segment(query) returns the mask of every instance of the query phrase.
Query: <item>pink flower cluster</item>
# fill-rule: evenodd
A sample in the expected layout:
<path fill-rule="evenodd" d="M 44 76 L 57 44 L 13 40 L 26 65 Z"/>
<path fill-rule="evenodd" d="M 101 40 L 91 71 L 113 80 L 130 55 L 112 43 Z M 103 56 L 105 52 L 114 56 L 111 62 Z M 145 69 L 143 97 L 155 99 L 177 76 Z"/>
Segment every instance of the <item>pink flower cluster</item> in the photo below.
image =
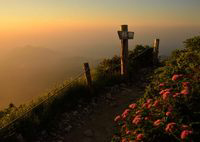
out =
<path fill-rule="evenodd" d="M 176 123 L 172 122 L 170 123 L 168 123 L 165 129 L 166 132 L 171 133 L 175 130 Z"/>
<path fill-rule="evenodd" d="M 155 121 L 153 125 L 155 126 L 159 126 L 160 125 L 162 121 L 159 119 Z"/>
<path fill-rule="evenodd" d="M 130 104 L 129 107 L 131 109 L 135 109 L 137 106 L 137 104 L 133 103 L 134 104 Z"/>
<path fill-rule="evenodd" d="M 172 133 L 179 131 L 180 135 L 176 136 L 180 139 L 184 140 L 188 138 L 192 133 L 192 132 L 191 128 L 187 125 L 181 125 L 176 123 L 176 109 L 173 104 L 173 100 L 174 101 L 178 100 L 179 97 L 183 97 L 187 96 L 190 92 L 191 87 L 190 86 L 190 82 L 181 82 L 182 87 L 178 89 L 174 89 L 174 86 L 170 87 L 168 87 L 167 83 L 163 83 L 159 84 L 160 93 L 159 91 L 160 96 L 153 98 L 145 99 L 145 101 L 141 101 L 144 103 L 133 103 L 128 106 L 129 108 L 125 110 L 122 114 L 123 115 L 119 115 L 113 120 L 116 122 L 121 121 L 125 124 L 121 127 L 121 132 L 125 131 L 124 132 L 125 135 L 134 135 L 135 141 L 134 139 L 135 142 L 144 141 L 145 139 L 145 135 L 146 131 L 143 131 L 144 124 L 145 125 L 151 125 L 151 127 L 164 129 L 163 130 L 164 133 L 174 134 Z M 176 82 L 177 83 L 185 76 L 181 74 L 177 74 L 173 75 L 172 80 Z M 128 142 L 131 140 L 127 137 L 121 139 L 121 142 Z M 129 128 L 128 125 L 132 125 Z M 130 115 L 132 116 L 128 117 L 126 117 Z M 131 122 L 132 123 L 127 123 L 127 122 Z"/>
<path fill-rule="evenodd" d="M 182 95 L 186 96 L 190 93 L 189 89 L 190 91 L 190 85 L 189 87 L 190 83 L 188 82 L 182 82 L 183 91 L 182 89 L 181 93 Z"/>
<path fill-rule="evenodd" d="M 173 81 L 177 81 L 183 77 L 183 74 L 174 74 L 172 78 Z"/>
<path fill-rule="evenodd" d="M 122 115 L 122 119 L 126 119 L 126 118 L 130 112 L 130 109 L 126 109 L 123 113 Z"/>
<path fill-rule="evenodd" d="M 181 139 L 183 139 L 183 140 L 187 138 L 188 136 L 192 134 L 192 131 L 190 130 L 183 130 L 181 133 Z"/>
<path fill-rule="evenodd" d="M 142 120 L 141 116 L 142 117 L 141 115 L 136 115 L 133 120 L 132 123 L 136 125 L 140 124 Z"/>

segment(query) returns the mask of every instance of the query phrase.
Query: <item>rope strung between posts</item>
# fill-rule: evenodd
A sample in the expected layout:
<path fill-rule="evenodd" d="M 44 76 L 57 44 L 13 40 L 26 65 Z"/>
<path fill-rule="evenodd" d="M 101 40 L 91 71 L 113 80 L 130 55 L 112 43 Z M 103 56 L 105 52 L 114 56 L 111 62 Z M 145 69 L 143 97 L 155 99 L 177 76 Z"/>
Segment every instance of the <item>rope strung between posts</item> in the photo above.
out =
<path fill-rule="evenodd" d="M 0 128 L 0 132 L 5 129 L 7 128 L 16 122 L 20 119 L 24 117 L 24 116 L 32 111 L 36 108 L 43 104 L 53 97 L 57 96 L 57 95 L 63 91 L 65 89 L 72 85 L 72 83 L 76 81 L 86 73 L 84 72 L 87 72 L 87 70 L 85 71 L 80 72 L 79 74 L 75 76 L 73 80 L 66 85 L 64 86 L 60 89 L 54 92 L 54 94 L 53 94 L 49 97 L 48 97 L 36 105 L 25 112 L 20 116 L 16 118 L 6 125 L 4 127 Z M 146 48 L 145 50 L 140 53 L 135 57 L 132 59 L 136 59 L 137 58 L 146 52 L 150 49 L 152 48 Z"/>
<path fill-rule="evenodd" d="M 134 60 L 146 52 L 152 48 L 146 48 L 145 50 L 140 53 L 135 57 L 132 59 Z"/>
<path fill-rule="evenodd" d="M 24 116 L 32 111 L 36 108 L 38 107 L 47 101 L 51 98 L 55 96 L 56 96 L 65 89 L 72 85 L 72 83 L 76 81 L 81 77 L 82 77 L 85 72 L 86 71 L 82 72 L 84 71 L 81 72 L 73 78 L 73 80 L 66 85 L 61 88 L 62 89 L 57 90 L 54 94 L 49 97 L 48 97 L 36 105 L 25 112 L 20 116 L 16 118 L 6 125 L 4 127 L 0 128 L 0 132 L 4 129 L 5 129 L 10 126 L 16 122 L 20 119 L 24 117 Z"/>

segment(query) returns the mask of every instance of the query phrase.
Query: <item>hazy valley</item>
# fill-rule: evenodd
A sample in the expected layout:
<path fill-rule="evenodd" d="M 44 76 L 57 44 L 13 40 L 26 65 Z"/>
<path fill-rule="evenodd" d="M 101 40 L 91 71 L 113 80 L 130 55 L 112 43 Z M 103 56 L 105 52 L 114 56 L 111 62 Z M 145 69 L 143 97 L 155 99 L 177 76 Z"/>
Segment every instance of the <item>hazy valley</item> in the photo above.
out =
<path fill-rule="evenodd" d="M 52 87 L 57 83 L 61 82 L 74 76 L 82 70 L 82 65 L 84 61 L 89 61 L 92 67 L 99 61 L 91 58 L 79 57 L 72 57 L 66 56 L 67 54 L 49 49 L 47 48 L 27 46 L 22 48 L 15 48 L 5 51 L 0 54 L 0 81 L 1 79 L 0 86 L 0 108 L 6 107 L 11 102 L 17 105 L 28 102 L 32 99 L 36 97 L 46 91 Z"/>

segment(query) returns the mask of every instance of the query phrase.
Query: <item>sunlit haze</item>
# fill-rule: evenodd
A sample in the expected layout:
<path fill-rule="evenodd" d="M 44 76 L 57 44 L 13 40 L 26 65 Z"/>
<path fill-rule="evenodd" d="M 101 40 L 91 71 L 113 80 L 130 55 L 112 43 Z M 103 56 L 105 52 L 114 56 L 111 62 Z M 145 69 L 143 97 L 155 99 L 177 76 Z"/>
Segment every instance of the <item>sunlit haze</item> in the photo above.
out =
<path fill-rule="evenodd" d="M 106 57 L 110 57 L 115 54 L 119 55 L 120 51 L 120 40 L 118 39 L 117 32 L 120 29 L 120 25 L 125 24 L 129 25 L 129 30 L 135 32 L 134 40 L 130 40 L 130 50 L 137 44 L 151 45 L 155 38 L 160 38 L 161 42 L 160 48 L 160 55 L 169 55 L 171 51 L 177 48 L 181 48 L 184 40 L 200 33 L 200 20 L 199 16 L 200 10 L 200 0 L 0 0 L 0 71 L 1 87 L 0 98 L 5 104 L 0 102 L 3 106 L 9 102 L 15 102 L 16 98 L 20 99 L 15 103 L 25 102 L 29 100 L 36 94 L 41 92 L 53 84 L 53 82 L 62 80 L 66 77 L 72 75 L 76 72 L 66 75 L 68 63 L 57 65 L 62 60 L 67 58 L 80 57 L 89 58 L 93 60 L 97 60 Z M 36 67 L 30 65 L 40 63 L 41 61 L 40 54 L 51 62 L 51 65 L 46 65 L 49 67 L 44 67 L 46 62 L 42 63 Z M 39 88 L 33 85 L 38 84 L 35 76 L 41 79 Z M 50 81 L 47 79 L 49 74 L 52 76 L 61 75 L 58 77 L 50 77 Z M 30 57 L 33 53 L 38 53 L 35 58 Z M 28 97 L 24 97 L 23 93 L 32 94 Z M 23 84 L 27 84 L 31 86 L 25 89 Z M 37 58 L 39 62 L 27 62 L 34 60 Z M 60 71 L 62 66 L 66 66 L 65 70 Z M 57 70 L 53 72 L 54 65 L 56 65 Z M 76 63 L 81 65 L 82 59 Z M 13 87 L 13 89 L 8 89 L 8 87 Z M 30 58 L 27 60 L 26 55 Z M 37 49 L 40 49 L 39 54 Z M 74 70 L 78 68 L 77 65 Z M 22 79 L 20 83 L 18 81 Z M 20 87 L 16 85 L 21 85 Z"/>
<path fill-rule="evenodd" d="M 121 24 L 129 24 L 129 29 L 135 32 L 135 40 L 130 42 L 135 42 L 135 44 L 150 44 L 154 38 L 160 38 L 162 41 L 163 48 L 172 48 L 172 45 L 180 47 L 182 40 L 192 35 L 199 34 L 200 20 L 198 16 L 200 3 L 200 0 L 167 0 L 105 0 L 44 0 L 1 0 L 0 5 L 0 42 L 1 48 L 6 47 L 22 47 L 28 45 L 52 48 L 59 48 L 61 47 L 66 49 L 66 53 L 74 49 L 81 50 L 86 50 L 95 54 L 95 51 L 100 51 L 103 55 L 107 55 L 106 50 L 113 53 L 117 52 L 118 42 L 116 32 Z"/>

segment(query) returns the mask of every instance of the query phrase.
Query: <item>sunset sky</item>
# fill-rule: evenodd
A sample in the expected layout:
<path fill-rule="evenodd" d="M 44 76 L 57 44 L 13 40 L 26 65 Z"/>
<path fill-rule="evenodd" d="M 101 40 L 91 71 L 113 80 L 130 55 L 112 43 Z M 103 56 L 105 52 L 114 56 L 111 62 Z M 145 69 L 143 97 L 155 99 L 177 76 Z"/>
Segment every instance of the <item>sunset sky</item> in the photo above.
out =
<path fill-rule="evenodd" d="M 130 29 L 136 33 L 135 38 L 135 42 L 138 43 L 150 44 L 153 39 L 158 37 L 162 39 L 164 44 L 166 41 L 172 35 L 180 34 L 181 38 L 177 37 L 176 38 L 174 45 L 179 43 L 187 37 L 194 35 L 199 34 L 200 22 L 199 14 L 200 12 L 200 0 L 0 0 L 0 47 L 20 47 L 28 45 L 47 47 L 53 48 L 58 47 L 66 47 L 73 46 L 79 49 L 81 45 L 83 45 L 91 48 L 96 46 L 97 50 L 101 46 L 117 46 L 118 38 L 117 40 L 116 32 L 120 27 L 121 24 L 128 24 Z"/>

